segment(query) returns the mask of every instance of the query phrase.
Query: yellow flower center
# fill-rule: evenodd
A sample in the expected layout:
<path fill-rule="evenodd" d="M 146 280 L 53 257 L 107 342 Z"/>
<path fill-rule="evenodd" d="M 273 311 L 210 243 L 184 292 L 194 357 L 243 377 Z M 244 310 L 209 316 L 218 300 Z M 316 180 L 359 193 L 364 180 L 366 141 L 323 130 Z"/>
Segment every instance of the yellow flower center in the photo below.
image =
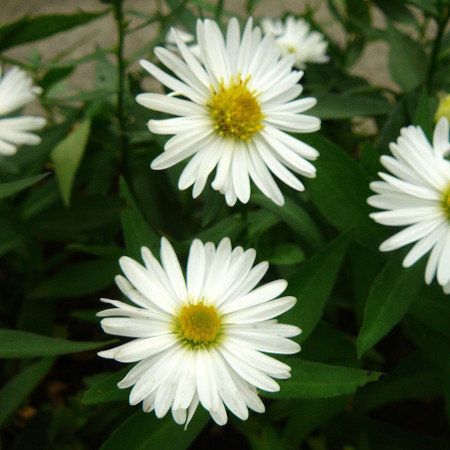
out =
<path fill-rule="evenodd" d="M 239 75 L 237 80 L 232 79 L 229 87 L 225 87 L 222 81 L 217 92 L 213 90 L 211 99 L 207 102 L 216 129 L 221 136 L 238 140 L 242 140 L 249 141 L 252 135 L 264 128 L 262 121 L 264 117 L 254 91 L 250 91 L 247 86 L 250 76 L 243 82 Z"/>
<path fill-rule="evenodd" d="M 442 200 L 442 206 L 444 210 L 447 215 L 447 216 L 450 221 L 450 185 L 444 192 L 444 194 Z"/>
<path fill-rule="evenodd" d="M 178 317 L 178 331 L 185 343 L 195 348 L 202 347 L 208 347 L 216 342 L 221 326 L 221 322 L 214 306 L 206 306 L 202 301 L 197 304 L 190 304 L 181 308 L 181 311 Z"/>

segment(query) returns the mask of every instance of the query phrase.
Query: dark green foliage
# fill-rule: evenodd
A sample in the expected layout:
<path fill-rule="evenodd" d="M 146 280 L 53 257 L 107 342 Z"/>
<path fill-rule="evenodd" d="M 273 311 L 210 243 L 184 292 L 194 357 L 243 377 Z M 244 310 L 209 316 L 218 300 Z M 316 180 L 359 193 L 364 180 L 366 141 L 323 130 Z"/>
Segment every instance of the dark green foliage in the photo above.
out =
<path fill-rule="evenodd" d="M 167 0 L 159 11 L 134 11 L 132 1 L 102 0 L 94 11 L 26 17 L 0 25 L 1 65 L 17 64 L 26 68 L 43 91 L 40 100 L 49 125 L 40 133 L 41 144 L 22 148 L 13 157 L 0 157 L 0 448 L 17 450 L 68 449 L 138 450 L 225 449 L 285 450 L 379 449 L 400 450 L 449 449 L 448 422 L 450 415 L 450 303 L 440 286 L 424 284 L 425 257 L 408 270 L 402 267 L 405 250 L 381 254 L 378 245 L 397 229 L 377 225 L 369 216 L 370 182 L 378 178 L 380 155 L 389 153 L 389 143 L 397 140 L 401 127 L 418 124 L 431 140 L 439 94 L 450 91 L 450 33 L 448 29 L 450 7 L 445 0 L 323 0 L 332 15 L 326 24 L 316 18 L 317 2 L 307 2 L 304 19 L 329 39 L 330 64 L 309 64 L 302 79 L 305 96 L 317 97 L 317 105 L 307 113 L 322 118 L 321 131 L 294 136 L 321 152 L 316 162 L 317 178 L 304 180 L 305 192 L 298 193 L 282 185 L 286 205 L 279 207 L 253 187 L 249 204 L 227 207 L 223 195 L 210 188 L 211 176 L 200 198 L 193 199 L 190 190 L 179 192 L 177 182 L 185 162 L 164 171 L 150 171 L 149 164 L 161 152 L 168 137 L 149 133 L 146 121 L 163 116 L 139 106 L 134 99 L 149 79 L 136 63 L 139 58 L 151 59 L 154 45 L 161 45 L 170 26 L 178 26 L 194 34 L 197 17 L 215 17 L 223 29 L 232 13 L 226 0 Z M 168 237 L 183 262 L 193 238 L 217 243 L 227 235 L 235 246 L 257 249 L 257 262 L 268 260 L 271 266 L 264 280 L 287 279 L 286 295 L 296 296 L 298 303 L 278 320 L 302 327 L 300 354 L 279 358 L 292 367 L 290 379 L 280 381 L 280 392 L 260 392 L 266 407 L 265 414 L 252 413 L 245 423 L 230 414 L 227 427 L 218 428 L 201 405 L 186 430 L 175 424 L 169 412 L 162 420 L 128 404 L 129 389 L 117 389 L 117 384 L 132 367 L 98 358 L 96 352 L 117 344 L 102 332 L 96 312 L 105 308 L 98 298 L 125 300 L 113 283 L 120 270 L 117 259 L 125 254 L 141 262 L 140 249 L 145 245 L 158 257 L 161 236 Z M 108 15 L 116 21 L 118 45 L 73 58 L 77 41 L 51 60 L 35 51 L 26 59 L 15 58 L 15 49 L 91 22 Z M 389 49 L 386 64 L 391 80 L 378 87 L 351 70 L 374 41 L 382 41 Z M 66 90 L 78 67 L 89 63 L 95 72 L 89 90 Z M 146 39 L 132 55 L 123 43 L 133 31 L 152 27 L 155 40 Z M 258 0 L 242 2 L 241 26 L 246 21 L 244 14 L 258 14 Z M 328 37 L 329 25 L 338 24 L 344 33 L 339 44 Z M 375 27 L 374 8 L 383 16 L 385 25 Z M 372 130 L 364 132 L 356 125 L 369 122 Z"/>

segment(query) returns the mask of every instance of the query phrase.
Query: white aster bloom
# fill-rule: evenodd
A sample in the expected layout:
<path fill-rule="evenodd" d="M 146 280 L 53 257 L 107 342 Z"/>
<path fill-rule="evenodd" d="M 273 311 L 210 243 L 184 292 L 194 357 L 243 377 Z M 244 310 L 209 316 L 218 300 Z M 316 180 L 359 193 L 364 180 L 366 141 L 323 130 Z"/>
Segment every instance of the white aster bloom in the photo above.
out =
<path fill-rule="evenodd" d="M 409 267 L 430 251 L 425 274 L 425 280 L 429 285 L 435 276 L 446 293 L 450 293 L 450 162 L 444 158 L 450 150 L 449 133 L 449 124 L 446 118 L 442 118 L 435 127 L 433 138 L 433 145 L 431 145 L 420 127 L 411 126 L 403 128 L 397 143 L 390 143 L 390 150 L 394 156 L 381 156 L 381 164 L 393 174 L 378 173 L 384 181 L 373 181 L 369 187 L 378 194 L 367 199 L 370 205 L 387 211 L 373 213 L 369 215 L 377 222 L 386 225 L 407 227 L 382 243 L 380 247 L 380 251 L 391 251 L 415 242 L 403 262 L 403 267 Z"/>
<path fill-rule="evenodd" d="M 170 50 L 177 51 L 176 41 L 177 39 L 177 34 L 181 40 L 188 45 L 189 50 L 197 57 L 200 58 L 200 53 L 199 46 L 195 42 L 195 37 L 191 34 L 185 31 L 175 27 L 171 27 L 166 35 L 165 41 L 167 46 Z"/>
<path fill-rule="evenodd" d="M 307 177 L 315 177 L 316 169 L 307 159 L 314 160 L 318 155 L 318 151 L 285 132 L 312 132 L 320 129 L 320 119 L 302 113 L 316 104 L 316 98 L 297 99 L 303 87 L 298 83 L 304 72 L 292 70 L 293 56 L 280 57 L 280 52 L 274 44 L 272 36 L 262 38 L 260 27 L 253 28 L 252 19 L 248 20 L 241 38 L 238 21 L 234 17 L 229 23 L 225 40 L 216 22 L 207 19 L 197 21 L 197 37 L 200 53 L 199 58 L 195 57 L 178 34 L 174 33 L 180 57 L 165 48 L 156 48 L 155 53 L 159 59 L 175 76 L 169 75 L 150 62 L 141 61 L 142 66 L 172 92 L 167 95 L 148 93 L 138 95 L 136 99 L 142 106 L 179 117 L 163 120 L 150 120 L 148 124 L 150 131 L 156 134 L 175 135 L 165 144 L 165 151 L 152 162 L 151 167 L 158 170 L 168 168 L 187 158 L 191 158 L 181 174 L 178 185 L 181 190 L 193 186 L 194 199 L 202 192 L 210 173 L 217 167 L 212 187 L 224 195 L 229 206 L 235 205 L 237 199 L 246 204 L 250 196 L 250 177 L 264 194 L 280 206 L 284 203 L 284 198 L 271 173 L 296 190 L 302 191 L 305 187 L 291 171 Z"/>
<path fill-rule="evenodd" d="M 0 68 L 0 116 L 7 115 L 31 102 L 42 90 L 38 87 L 33 87 L 31 78 L 22 70 L 16 67 L 12 67 L 3 77 Z M 42 128 L 47 123 L 43 117 L 25 116 L 21 117 L 16 117 L 0 118 L 0 155 L 11 155 L 17 152 L 17 146 L 22 144 L 33 145 L 40 143 L 40 137 L 29 132 Z"/>
<path fill-rule="evenodd" d="M 281 388 L 273 378 L 286 379 L 290 377 L 290 366 L 262 353 L 292 354 L 300 351 L 300 346 L 287 338 L 299 335 L 299 327 L 280 323 L 274 318 L 291 308 L 297 302 L 294 297 L 277 297 L 286 289 L 287 281 L 277 280 L 255 288 L 268 269 L 267 261 L 253 266 L 257 253 L 252 249 L 244 251 L 241 247 L 232 248 L 229 238 L 223 238 L 216 248 L 212 242 L 204 244 L 196 238 L 191 245 L 187 263 L 186 281 L 174 250 L 166 239 L 161 238 L 161 265 L 147 248 L 142 247 L 142 257 L 146 267 L 127 257 L 120 258 L 120 265 L 126 277 L 116 276 L 116 283 L 120 289 L 136 306 L 113 300 L 101 299 L 115 307 L 98 313 L 103 329 L 108 334 L 137 338 L 114 349 L 99 352 L 100 356 L 127 363 L 138 362 L 118 385 L 121 389 L 133 386 L 129 399 L 131 405 L 142 402 L 145 413 L 155 410 L 156 417 L 161 418 L 170 410 L 176 423 L 188 425 L 199 403 L 208 411 L 217 424 L 223 425 L 228 421 L 225 406 L 241 420 L 248 419 L 248 408 L 261 413 L 265 409 L 256 389 L 274 392 Z"/>
<path fill-rule="evenodd" d="M 264 18 L 261 23 L 264 33 L 273 35 L 277 44 L 283 55 L 293 54 L 295 57 L 295 66 L 299 68 L 304 68 L 307 63 L 324 63 L 329 61 L 329 57 L 326 54 L 328 44 L 325 40 L 323 34 L 317 31 L 310 31 L 310 25 L 303 19 L 297 19 L 293 16 L 289 16 L 284 23 L 278 19 Z"/>

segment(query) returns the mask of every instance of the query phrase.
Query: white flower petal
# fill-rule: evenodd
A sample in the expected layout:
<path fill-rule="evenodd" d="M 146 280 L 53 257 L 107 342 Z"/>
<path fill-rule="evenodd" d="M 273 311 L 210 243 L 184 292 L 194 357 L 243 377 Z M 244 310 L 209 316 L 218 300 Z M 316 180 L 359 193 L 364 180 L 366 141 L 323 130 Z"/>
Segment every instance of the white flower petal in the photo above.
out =
<path fill-rule="evenodd" d="M 200 297 L 204 283 L 205 273 L 205 250 L 201 241 L 195 238 L 190 248 L 187 267 L 187 291 L 190 296 L 194 298 Z"/>
<path fill-rule="evenodd" d="M 300 191 L 305 188 L 290 170 L 313 178 L 315 168 L 298 156 L 313 159 L 319 154 L 315 149 L 280 131 L 311 132 L 320 129 L 320 119 L 302 114 L 317 102 L 314 98 L 297 99 L 303 89 L 299 82 L 303 75 L 302 71 L 292 70 L 294 55 L 282 56 L 269 35 L 262 38 L 261 29 L 253 27 L 252 19 L 248 19 L 241 38 L 238 19 L 232 18 L 229 22 L 225 39 L 217 23 L 211 19 L 197 20 L 198 54 L 185 44 L 192 37 L 173 29 L 168 36 L 168 43 L 177 45 L 177 49 L 158 47 L 154 53 L 171 74 L 144 60 L 140 63 L 152 76 L 173 91 L 166 95 L 149 93 L 138 95 L 135 99 L 145 107 L 177 116 L 172 119 L 150 120 L 148 124 L 151 133 L 174 136 L 165 144 L 165 151 L 152 162 L 151 167 L 156 170 L 166 169 L 192 156 L 179 181 L 180 190 L 193 186 L 193 198 L 197 198 L 203 191 L 210 173 L 217 167 L 212 187 L 224 195 L 227 205 L 232 206 L 238 201 L 248 203 L 251 194 L 250 179 L 252 179 L 261 191 L 279 205 L 284 205 L 284 198 L 267 168 L 292 188 Z M 279 139 L 270 132 L 272 142 L 260 138 L 267 129 L 277 130 L 282 135 L 283 155 L 276 149 Z M 250 116 L 241 116 L 248 108 L 239 106 L 249 95 L 256 106 L 254 114 L 250 108 Z M 304 41 L 309 50 L 318 40 L 318 33 L 311 33 Z M 258 104 L 261 114 L 258 119 Z"/>
<path fill-rule="evenodd" d="M 450 152 L 449 131 L 449 123 L 447 117 L 442 117 L 437 124 L 434 131 L 433 138 L 433 142 L 434 152 L 436 157 L 442 158 Z"/>
<path fill-rule="evenodd" d="M 415 242 L 402 263 L 404 267 L 409 267 L 430 251 L 425 273 L 425 280 L 429 285 L 436 274 L 439 285 L 446 286 L 450 279 L 450 226 L 448 206 L 448 197 L 450 190 L 450 162 L 443 158 L 444 154 L 450 146 L 448 131 L 448 121 L 439 121 L 434 132 L 433 145 L 430 144 L 421 128 L 412 126 L 402 128 L 397 143 L 391 143 L 389 147 L 393 156 L 381 156 L 381 162 L 393 175 L 382 173 L 378 174 L 384 181 L 372 182 L 369 187 L 378 194 L 368 198 L 367 202 L 372 206 L 385 210 L 369 214 L 375 221 L 386 225 L 407 227 L 382 243 L 380 247 L 380 251 L 390 251 Z"/>
<path fill-rule="evenodd" d="M 178 298 L 178 300 L 184 300 L 187 296 L 187 292 L 185 280 L 177 257 L 171 245 L 167 239 L 163 237 L 161 240 L 161 261 L 165 271 Z"/>
<path fill-rule="evenodd" d="M 238 358 L 232 353 L 222 346 L 218 350 L 232 369 L 247 382 L 263 390 L 270 392 L 276 392 L 280 390 L 278 383 L 261 371 L 247 364 Z"/>
<path fill-rule="evenodd" d="M 263 304 L 237 311 L 226 316 L 226 321 L 229 323 L 235 323 L 242 324 L 263 321 L 275 317 L 292 308 L 296 301 L 295 297 L 283 297 Z"/>

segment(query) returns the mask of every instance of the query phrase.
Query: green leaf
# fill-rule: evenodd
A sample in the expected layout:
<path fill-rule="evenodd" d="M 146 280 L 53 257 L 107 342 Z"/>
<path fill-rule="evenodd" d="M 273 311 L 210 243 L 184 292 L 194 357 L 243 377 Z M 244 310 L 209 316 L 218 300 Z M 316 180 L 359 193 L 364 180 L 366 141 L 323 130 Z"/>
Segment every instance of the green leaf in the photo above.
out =
<path fill-rule="evenodd" d="M 0 426 L 4 423 L 7 418 L 20 406 L 23 401 L 34 389 L 48 372 L 51 368 L 54 362 L 54 358 L 45 358 L 27 367 L 17 374 L 0 389 Z"/>
<path fill-rule="evenodd" d="M 422 84 L 425 79 L 427 63 L 427 57 L 422 46 L 391 26 L 388 26 L 388 37 L 390 45 L 389 60 L 389 66 L 392 78 L 402 89 L 404 92 L 408 92 Z"/>
<path fill-rule="evenodd" d="M 363 323 L 357 339 L 357 347 L 358 357 L 361 357 L 366 351 L 370 349 L 394 327 L 404 316 L 423 285 L 423 264 L 417 263 L 414 266 L 407 269 L 403 268 L 401 264 L 404 254 L 400 255 L 388 262 L 375 279 L 371 287 L 369 292 L 365 309 Z"/>
<path fill-rule="evenodd" d="M 377 248 L 382 238 L 380 228 L 368 217 L 371 210 L 367 203 L 367 199 L 371 194 L 369 187 L 369 180 L 359 164 L 341 149 L 319 135 L 315 134 L 303 137 L 301 139 L 318 150 L 320 154 L 319 158 L 314 163 L 317 169 L 317 178 L 312 180 L 304 180 L 306 188 L 314 204 L 326 219 L 342 232 L 353 228 L 354 238 L 364 245 L 370 248 Z"/>
<path fill-rule="evenodd" d="M 49 175 L 49 172 L 22 179 L 17 181 L 6 183 L 0 183 L 0 199 L 10 196 L 19 192 L 37 183 Z"/>
<path fill-rule="evenodd" d="M 41 282 L 30 295 L 31 298 L 66 298 L 82 296 L 100 291 L 113 284 L 114 277 L 119 271 L 118 263 L 116 258 L 101 258 L 94 260 L 72 264 L 58 272 L 50 278 Z"/>
<path fill-rule="evenodd" d="M 300 247 L 295 244 L 289 243 L 281 243 L 275 246 L 274 250 L 268 260 L 271 264 L 280 265 L 291 265 L 300 263 L 304 261 L 305 255 L 303 251 Z"/>
<path fill-rule="evenodd" d="M 259 194 L 253 194 L 250 201 L 262 207 L 280 219 L 285 223 L 295 232 L 304 238 L 309 245 L 316 249 L 322 247 L 324 244 L 324 239 L 319 229 L 305 210 L 287 196 L 285 199 L 285 205 L 280 207 L 275 204 L 271 200 L 264 196 Z"/>
<path fill-rule="evenodd" d="M 425 87 L 423 89 L 420 95 L 414 119 L 414 125 L 421 127 L 428 139 L 432 142 L 433 128 L 433 117 L 430 111 L 430 98 Z"/>
<path fill-rule="evenodd" d="M 417 7 L 421 9 L 426 13 L 427 13 L 436 17 L 438 16 L 438 12 L 436 4 L 436 0 L 404 0 L 406 4 L 407 3 Z"/>
<path fill-rule="evenodd" d="M 90 386 L 85 392 L 82 399 L 83 403 L 87 405 L 92 405 L 113 402 L 126 400 L 129 395 L 129 389 L 118 389 L 117 384 L 129 371 L 131 367 L 127 367 L 117 372 L 105 375 Z"/>
<path fill-rule="evenodd" d="M 179 0 L 165 0 L 171 11 L 170 15 L 172 19 L 180 22 L 188 32 L 195 34 L 196 24 L 196 18 L 190 9 L 186 7 L 186 2 Z"/>
<path fill-rule="evenodd" d="M 360 363 L 356 358 L 355 346 L 353 341 L 353 337 L 338 329 L 324 320 L 321 320 L 307 339 L 307 344 L 302 347 L 301 357 L 306 360 L 323 363 L 353 367 L 359 367 Z"/>
<path fill-rule="evenodd" d="M 330 243 L 309 259 L 295 272 L 288 279 L 287 295 L 294 295 L 297 299 L 297 304 L 283 316 L 285 321 L 291 323 L 298 325 L 302 328 L 301 342 L 307 338 L 319 321 L 325 304 L 333 287 L 345 253 L 350 235 L 342 235 Z"/>
<path fill-rule="evenodd" d="M 7 216 L 5 217 L 0 217 L 0 257 L 16 247 L 22 242 L 23 236 L 19 233 L 15 224 L 10 217 L 6 218 L 8 216 L 3 211 L 2 215 Z"/>
<path fill-rule="evenodd" d="M 97 12 L 81 12 L 74 14 L 67 14 L 43 15 L 30 18 L 31 17 L 25 16 L 15 22 L 5 25 L 0 28 L 0 52 L 10 48 L 27 43 L 36 41 L 56 34 L 57 33 L 67 31 L 80 25 L 85 24 L 106 14 L 109 10 Z"/>
<path fill-rule="evenodd" d="M 270 421 L 266 416 L 254 418 L 256 419 L 249 422 L 234 421 L 233 426 L 245 436 L 247 440 L 251 450 L 286 450 L 287 448 L 279 432 L 279 429 L 276 427 L 272 416 Z M 246 445 L 244 448 L 248 448 Z"/>
<path fill-rule="evenodd" d="M 126 202 L 126 208 L 122 211 L 121 216 L 122 227 L 125 239 L 128 255 L 136 260 L 140 260 L 140 250 L 142 246 L 146 246 L 155 254 L 159 254 L 160 239 L 147 222 L 141 212 L 129 188 L 126 183 L 125 179 L 120 178 L 120 195 Z"/>
<path fill-rule="evenodd" d="M 61 240 L 65 242 L 70 241 L 81 241 L 86 240 L 88 235 L 92 235 L 93 231 L 107 228 L 114 230 L 114 227 L 120 228 L 120 213 L 123 209 L 123 201 L 114 196 L 87 195 L 78 196 L 73 197 L 70 208 L 59 205 L 44 210 L 30 218 L 30 223 L 32 220 L 32 232 L 46 239 L 53 241 Z M 99 214 L 99 205 L 101 205 L 101 214 Z"/>
<path fill-rule="evenodd" d="M 406 431 L 404 429 L 396 427 L 381 421 L 376 421 L 362 416 L 362 421 L 364 425 L 364 429 L 367 434 L 368 442 L 377 444 L 372 448 L 376 450 L 429 450 L 448 450 L 450 447 L 450 439 L 442 437 L 431 436 L 414 432 Z M 422 420 L 426 410 L 422 407 L 418 417 Z M 405 413 L 409 412 L 406 408 Z"/>
<path fill-rule="evenodd" d="M 414 16 L 410 9 L 405 5 L 403 0 L 375 0 L 375 4 L 379 7 L 388 18 L 393 21 L 411 25 L 416 25 L 417 21 Z"/>
<path fill-rule="evenodd" d="M 389 114 L 391 107 L 387 101 L 382 99 L 377 99 L 370 97 L 337 95 L 328 93 L 324 95 L 316 95 L 317 104 L 307 112 L 322 119 L 348 119 L 357 116 L 364 116 L 385 115 Z"/>
<path fill-rule="evenodd" d="M 69 207 L 72 189 L 75 176 L 84 154 L 90 131 L 90 119 L 76 125 L 72 132 L 62 141 L 58 144 L 56 148 L 52 151 L 51 156 L 58 181 L 61 194 L 65 205 Z"/>
<path fill-rule="evenodd" d="M 286 425 L 283 431 L 284 441 L 289 443 L 291 448 L 301 448 L 300 445 L 305 438 L 318 427 L 332 418 L 344 410 L 349 401 L 349 397 L 344 396 L 321 399 L 308 399 L 296 400 L 289 409 L 289 414 Z"/>
<path fill-rule="evenodd" d="M 245 229 L 245 222 L 241 219 L 237 217 L 228 217 L 215 224 L 208 228 L 201 231 L 195 236 L 203 242 L 207 242 L 209 241 L 217 243 L 224 237 L 226 236 L 230 238 L 232 242 L 238 238 L 242 234 Z M 191 241 L 189 239 L 189 246 Z"/>
<path fill-rule="evenodd" d="M 57 83 L 71 75 L 75 68 L 74 66 L 70 67 L 60 67 L 47 70 L 39 82 L 39 85 L 45 92 Z"/>
<path fill-rule="evenodd" d="M 338 366 L 313 362 L 295 358 L 286 360 L 287 364 L 291 366 L 291 379 L 280 383 L 281 388 L 279 392 L 273 393 L 268 393 L 264 392 L 264 396 L 282 399 L 306 399 L 327 398 L 351 394 L 355 392 L 357 388 L 365 385 L 370 382 L 375 381 L 383 374 L 376 372 L 349 367 Z"/>
<path fill-rule="evenodd" d="M 439 376 L 439 372 L 430 362 L 422 352 L 417 352 L 403 360 L 389 373 L 376 383 L 366 387 L 365 389 L 361 391 L 355 400 L 354 406 L 357 411 L 367 412 L 383 405 L 405 399 L 426 398 L 436 396 L 441 394 L 443 390 L 442 383 Z"/>
<path fill-rule="evenodd" d="M 101 342 L 79 342 L 45 336 L 18 330 L 10 330 L 4 329 L 0 331 L 0 358 L 26 358 L 58 355 L 82 352 L 91 350 L 95 350 L 109 345 L 115 341 Z"/>
<path fill-rule="evenodd" d="M 183 450 L 188 449 L 190 445 L 206 425 L 209 420 L 209 414 L 200 406 L 186 430 L 181 426 L 176 424 L 169 412 L 163 419 L 159 419 L 153 414 L 146 414 L 141 411 L 139 411 L 119 426 L 112 432 L 110 438 L 102 445 L 101 450 L 121 450 L 128 448 L 135 450 Z"/>
<path fill-rule="evenodd" d="M 8 158 L 8 160 L 19 166 L 21 174 L 30 176 L 41 172 L 44 165 L 47 164 L 49 156 L 52 151 L 59 142 L 65 138 L 74 122 L 73 118 L 69 118 L 66 122 L 51 128 L 47 128 L 40 132 L 41 142 L 28 151 L 20 151 Z"/>
<path fill-rule="evenodd" d="M 437 285 L 429 288 L 414 300 L 409 311 L 409 315 L 421 321 L 435 331 L 450 339 L 450 303 L 442 290 L 441 286 Z"/>
<path fill-rule="evenodd" d="M 441 369 L 445 371 L 450 368 L 450 338 L 436 331 L 422 320 L 408 315 L 405 319 L 403 328 L 407 336 L 420 348 L 424 349 L 432 362 Z"/>

